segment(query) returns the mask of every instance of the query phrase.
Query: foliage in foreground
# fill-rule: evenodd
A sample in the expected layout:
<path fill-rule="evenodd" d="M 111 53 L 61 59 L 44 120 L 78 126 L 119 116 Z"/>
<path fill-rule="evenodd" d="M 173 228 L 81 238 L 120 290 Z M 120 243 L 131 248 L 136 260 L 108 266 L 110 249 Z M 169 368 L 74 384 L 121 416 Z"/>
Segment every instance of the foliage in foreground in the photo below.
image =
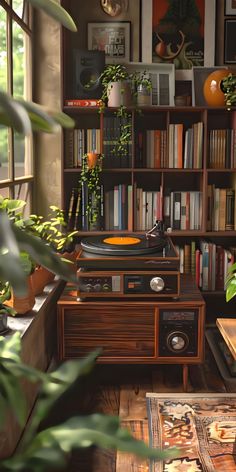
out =
<path fill-rule="evenodd" d="M 127 430 L 120 427 L 119 418 L 100 414 L 94 414 L 87 416 L 79 416 L 73 417 L 59 425 L 37 432 L 42 421 L 47 418 L 51 408 L 55 403 L 77 379 L 91 372 L 99 352 L 98 350 L 91 354 L 82 361 L 74 360 L 63 363 L 58 369 L 50 373 L 44 373 L 22 363 L 20 357 L 21 343 L 19 332 L 7 339 L 0 337 L 0 420 L 3 425 L 4 415 L 10 407 L 13 411 L 20 425 L 24 425 L 27 418 L 27 409 L 25 399 L 21 387 L 21 379 L 26 378 L 31 382 L 40 382 L 39 397 L 36 403 L 31 420 L 23 439 L 20 450 L 10 458 L 0 461 L 0 471 L 19 471 L 26 470 L 40 472 L 57 469 L 65 467 L 69 452 L 76 448 L 86 448 L 94 445 L 104 448 L 110 448 L 133 453 L 142 457 L 148 457 L 152 459 L 163 459 L 172 457 L 176 451 L 162 452 L 148 447 L 141 441 L 134 439 Z"/>

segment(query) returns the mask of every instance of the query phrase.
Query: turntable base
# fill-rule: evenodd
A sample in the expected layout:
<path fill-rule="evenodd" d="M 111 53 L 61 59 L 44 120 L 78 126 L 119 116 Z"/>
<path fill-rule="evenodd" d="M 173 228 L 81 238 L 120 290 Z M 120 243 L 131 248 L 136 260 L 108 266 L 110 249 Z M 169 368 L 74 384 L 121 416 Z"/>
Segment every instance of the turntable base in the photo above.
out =
<path fill-rule="evenodd" d="M 68 286 L 58 302 L 58 354 L 60 360 L 84 357 L 97 348 L 102 348 L 102 352 L 97 361 L 98 363 L 115 364 L 183 364 L 183 381 L 184 389 L 187 390 L 188 374 L 188 365 L 201 363 L 204 359 L 204 337 L 205 303 L 192 278 L 184 275 L 181 279 L 181 292 L 178 301 L 148 300 L 104 300 L 94 299 L 84 302 L 76 300 L 77 292 Z"/>

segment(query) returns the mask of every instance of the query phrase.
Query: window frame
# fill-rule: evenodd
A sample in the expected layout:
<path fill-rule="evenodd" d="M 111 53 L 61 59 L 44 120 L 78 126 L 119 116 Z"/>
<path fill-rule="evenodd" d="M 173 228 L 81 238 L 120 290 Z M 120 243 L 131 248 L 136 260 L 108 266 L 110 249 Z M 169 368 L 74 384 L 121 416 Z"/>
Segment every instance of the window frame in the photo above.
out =
<path fill-rule="evenodd" d="M 12 0 L 0 0 L 0 6 L 6 11 L 6 33 L 7 55 L 7 92 L 11 95 L 13 95 L 13 75 L 14 71 L 13 62 L 13 39 L 12 35 L 13 27 L 13 22 L 16 22 L 27 36 L 27 46 L 25 52 L 27 65 L 26 69 L 27 73 L 27 100 L 32 100 L 32 87 L 33 89 L 32 76 L 33 73 L 32 68 L 32 41 L 33 37 L 32 26 L 32 8 L 29 3 L 23 0 L 23 10 L 22 19 L 13 9 L 12 4 Z M 14 137 L 14 132 L 12 128 L 7 128 L 8 132 L 8 150 L 9 158 L 8 162 L 9 168 L 9 176 L 5 179 L 0 181 L 0 194 L 2 189 L 7 189 L 9 193 L 9 198 L 17 198 L 18 193 L 17 189 L 25 184 L 27 187 L 26 195 L 28 196 L 28 201 L 30 210 L 32 206 L 34 175 L 34 148 L 33 135 L 26 138 L 27 142 L 25 140 L 25 149 L 28 148 L 28 153 L 31 164 L 31 172 L 26 175 L 15 177 L 15 170 Z"/>

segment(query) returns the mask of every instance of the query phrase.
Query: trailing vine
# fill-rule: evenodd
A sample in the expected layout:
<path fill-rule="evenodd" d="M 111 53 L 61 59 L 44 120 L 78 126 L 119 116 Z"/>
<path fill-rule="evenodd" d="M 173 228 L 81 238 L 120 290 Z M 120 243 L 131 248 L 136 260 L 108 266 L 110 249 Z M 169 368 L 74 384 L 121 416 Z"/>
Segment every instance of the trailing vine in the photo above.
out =
<path fill-rule="evenodd" d="M 80 189 L 82 190 L 83 186 L 86 185 L 88 194 L 86 204 L 85 213 L 88 217 L 89 224 L 93 224 L 96 223 L 100 213 L 99 203 L 101 199 L 101 190 L 100 175 L 102 168 L 102 161 L 103 155 L 101 154 L 98 155 L 98 159 L 94 167 L 89 167 L 88 161 L 87 154 L 82 155 L 82 165 L 80 177 L 79 184 Z"/>

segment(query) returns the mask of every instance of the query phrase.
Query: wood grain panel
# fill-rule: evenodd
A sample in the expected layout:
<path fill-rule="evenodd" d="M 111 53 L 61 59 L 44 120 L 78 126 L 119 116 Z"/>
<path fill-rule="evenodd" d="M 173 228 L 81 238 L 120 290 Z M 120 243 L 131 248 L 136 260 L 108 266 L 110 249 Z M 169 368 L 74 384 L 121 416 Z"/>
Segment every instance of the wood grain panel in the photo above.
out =
<path fill-rule="evenodd" d="M 155 354 L 155 328 L 154 311 L 153 307 L 143 307 L 136 306 L 130 307 L 123 305 L 117 309 L 117 305 L 111 306 L 107 304 L 102 306 L 86 306 L 82 304 L 79 309 L 73 310 L 72 308 L 64 310 L 64 357 L 78 357 L 83 356 L 99 346 L 103 349 L 101 357 L 153 357 Z"/>

